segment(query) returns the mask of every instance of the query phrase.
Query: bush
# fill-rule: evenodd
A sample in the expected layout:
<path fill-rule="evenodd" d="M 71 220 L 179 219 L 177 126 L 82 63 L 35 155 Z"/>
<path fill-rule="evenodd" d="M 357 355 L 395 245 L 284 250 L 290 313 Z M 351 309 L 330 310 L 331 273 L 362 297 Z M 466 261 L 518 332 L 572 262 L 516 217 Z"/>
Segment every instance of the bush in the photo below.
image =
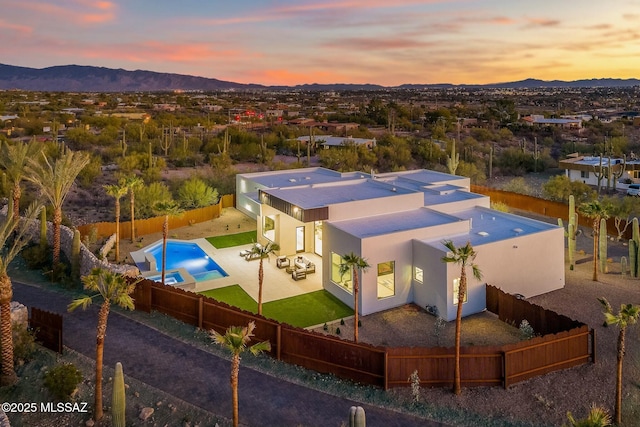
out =
<path fill-rule="evenodd" d="M 44 246 L 37 244 L 26 247 L 21 254 L 27 265 L 28 269 L 32 270 L 36 270 L 45 269 L 50 267 L 51 261 L 51 254 L 49 246 Z"/>
<path fill-rule="evenodd" d="M 522 336 L 524 340 L 527 340 L 532 338 L 536 336 L 534 329 L 526 319 L 525 319 L 520 323 L 519 328 Z"/>
<path fill-rule="evenodd" d="M 47 371 L 44 376 L 44 384 L 52 395 L 56 398 L 63 401 L 68 401 L 77 388 L 78 385 L 83 379 L 81 372 L 72 364 L 61 364 L 63 365 L 58 365 Z"/>

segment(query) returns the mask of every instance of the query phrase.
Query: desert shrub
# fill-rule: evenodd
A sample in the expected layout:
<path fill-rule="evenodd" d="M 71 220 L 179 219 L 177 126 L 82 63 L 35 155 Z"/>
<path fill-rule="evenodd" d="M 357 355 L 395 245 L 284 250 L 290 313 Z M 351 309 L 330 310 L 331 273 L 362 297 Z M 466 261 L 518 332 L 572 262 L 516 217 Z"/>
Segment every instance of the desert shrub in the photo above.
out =
<path fill-rule="evenodd" d="M 497 202 L 491 201 L 490 206 L 491 204 L 491 209 L 493 209 L 497 211 L 509 213 L 510 211 L 510 207 L 506 204 L 502 202 Z"/>
<path fill-rule="evenodd" d="M 192 177 L 184 181 L 178 190 L 178 199 L 181 206 L 186 209 L 190 209 L 204 207 L 216 204 L 219 198 L 217 190 L 209 186 L 202 180 L 196 177 Z"/>
<path fill-rule="evenodd" d="M 36 270 L 45 269 L 50 266 L 51 260 L 51 254 L 50 249 L 48 245 L 42 246 L 44 245 L 35 244 L 24 248 L 21 254 L 27 265 L 28 269 L 32 270 Z"/>
<path fill-rule="evenodd" d="M 420 400 L 420 379 L 417 370 L 414 370 L 408 379 L 408 380 L 411 384 L 411 388 L 412 400 L 414 403 L 418 403 Z"/>
<path fill-rule="evenodd" d="M 58 365 L 44 373 L 44 384 L 51 394 L 57 399 L 64 401 L 69 400 L 75 391 L 78 385 L 83 379 L 81 372 L 72 364 L 64 364 Z"/>
<path fill-rule="evenodd" d="M 521 194 L 528 195 L 532 194 L 532 190 L 523 177 L 516 177 L 511 180 L 503 186 L 502 190 L 505 191 Z"/>
<path fill-rule="evenodd" d="M 526 319 L 525 319 L 520 323 L 519 328 L 523 339 L 526 340 L 533 338 L 536 335 L 534 329 Z"/>

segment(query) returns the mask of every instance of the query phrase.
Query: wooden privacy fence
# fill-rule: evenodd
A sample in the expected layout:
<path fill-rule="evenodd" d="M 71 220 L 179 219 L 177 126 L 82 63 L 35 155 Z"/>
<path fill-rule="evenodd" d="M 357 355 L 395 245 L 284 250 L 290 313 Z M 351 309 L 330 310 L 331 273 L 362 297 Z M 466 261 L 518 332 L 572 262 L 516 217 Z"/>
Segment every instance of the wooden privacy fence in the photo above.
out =
<path fill-rule="evenodd" d="M 491 201 L 503 203 L 512 208 L 521 210 L 554 218 L 562 218 L 566 226 L 568 218 L 568 204 L 543 199 L 521 194 L 509 192 L 483 186 L 471 185 L 471 191 L 475 193 L 482 194 L 490 197 Z M 614 218 L 612 216 L 607 222 L 607 234 L 617 236 Z M 592 229 L 592 220 L 588 218 L 578 215 L 578 224 Z M 623 236 L 627 239 L 631 238 L 631 230 L 628 228 Z M 576 212 L 578 208 L 578 204 L 576 202 Z"/>
<path fill-rule="evenodd" d="M 454 348 L 389 348 L 360 344 L 279 323 L 204 296 L 144 279 L 136 286 L 133 295 L 136 310 L 148 312 L 155 310 L 199 328 L 212 329 L 222 333 L 230 326 L 245 325 L 250 321 L 256 322 L 255 341 L 270 341 L 272 356 L 283 361 L 358 382 L 387 388 L 410 385 L 408 378 L 414 370 L 418 371 L 422 386 L 451 386 L 453 381 Z M 529 340 L 502 346 L 474 346 L 461 348 L 462 386 L 500 386 L 504 387 L 549 372 L 585 363 L 594 358 L 594 335 L 586 325 L 514 297 L 487 285 L 487 307 L 503 321 L 520 323 L 525 317 L 536 331 L 545 335 Z"/>
<path fill-rule="evenodd" d="M 185 211 L 181 216 L 169 217 L 169 228 L 174 229 L 214 219 L 220 217 L 222 209 L 228 207 L 233 207 L 235 204 L 235 195 L 224 195 L 220 197 L 218 204 L 196 209 Z M 82 237 L 89 235 L 94 229 L 98 238 L 108 237 L 116 232 L 116 222 L 100 222 L 97 223 L 81 225 L 76 228 L 80 231 Z M 141 236 L 162 231 L 164 220 L 164 216 L 135 220 L 135 228 L 136 236 Z M 120 239 L 131 239 L 131 225 L 130 221 L 120 221 Z"/>
<path fill-rule="evenodd" d="M 58 353 L 63 353 L 63 319 L 62 315 L 31 307 L 31 315 L 29 319 L 29 327 L 35 331 L 36 342 L 37 341 L 41 342 L 43 346 Z"/>

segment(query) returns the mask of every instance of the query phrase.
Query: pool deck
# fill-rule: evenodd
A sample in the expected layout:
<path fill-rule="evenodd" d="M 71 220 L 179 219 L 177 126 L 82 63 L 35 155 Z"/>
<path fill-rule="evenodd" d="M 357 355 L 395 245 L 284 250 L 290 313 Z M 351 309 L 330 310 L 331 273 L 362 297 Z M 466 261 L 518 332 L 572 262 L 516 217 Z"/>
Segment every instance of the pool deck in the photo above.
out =
<path fill-rule="evenodd" d="M 219 220 L 215 220 L 169 231 L 172 236 L 177 235 L 179 239 L 172 238 L 169 240 L 182 240 L 196 243 L 229 275 L 226 277 L 176 286 L 194 292 L 200 292 L 224 287 L 237 284 L 243 288 L 254 300 L 258 300 L 258 279 L 259 259 L 247 261 L 239 255 L 240 251 L 250 249 L 253 244 L 248 244 L 229 248 L 217 249 L 204 238 L 195 236 L 211 236 L 238 232 L 251 231 L 246 225 L 245 215 L 234 209 L 227 208 L 224 222 Z M 316 264 L 316 272 L 306 276 L 306 279 L 295 281 L 287 271 L 276 267 L 275 255 L 263 260 L 264 275 L 263 292 L 263 302 L 267 302 L 304 294 L 322 289 L 322 258 L 315 254 L 307 253 L 295 254 L 303 255 Z M 145 248 L 132 245 L 127 246 L 121 245 L 121 249 L 129 249 L 129 259 L 135 263 L 144 262 L 144 255 L 140 258 Z M 155 245 L 163 240 L 160 232 L 152 235 L 143 236 L 145 241 L 154 242 L 144 247 Z M 220 223 L 220 230 L 213 230 L 215 221 Z M 232 224 L 229 228 L 234 231 L 226 231 L 226 224 Z M 289 259 L 293 259 L 294 255 L 289 255 Z M 143 275 L 149 273 L 142 271 Z"/>

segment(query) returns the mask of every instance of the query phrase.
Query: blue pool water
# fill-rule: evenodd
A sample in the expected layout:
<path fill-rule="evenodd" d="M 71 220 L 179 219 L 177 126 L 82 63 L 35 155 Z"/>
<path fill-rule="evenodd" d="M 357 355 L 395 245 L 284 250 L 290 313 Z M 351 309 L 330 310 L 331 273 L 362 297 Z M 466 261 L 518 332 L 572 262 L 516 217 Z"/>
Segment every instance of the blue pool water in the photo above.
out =
<path fill-rule="evenodd" d="M 210 257 L 205 252 L 197 243 L 169 240 L 167 244 L 166 270 L 171 270 L 183 268 L 198 281 L 211 280 L 228 276 L 226 272 Z M 162 259 L 163 247 L 161 243 L 149 247 L 144 250 L 145 254 L 151 255 L 155 258 L 158 272 L 162 270 Z"/>
<path fill-rule="evenodd" d="M 184 282 L 184 279 L 180 273 L 181 272 L 174 271 L 165 274 L 165 285 L 175 285 Z M 161 274 L 151 276 L 147 276 L 146 278 L 160 283 L 162 278 Z"/>

